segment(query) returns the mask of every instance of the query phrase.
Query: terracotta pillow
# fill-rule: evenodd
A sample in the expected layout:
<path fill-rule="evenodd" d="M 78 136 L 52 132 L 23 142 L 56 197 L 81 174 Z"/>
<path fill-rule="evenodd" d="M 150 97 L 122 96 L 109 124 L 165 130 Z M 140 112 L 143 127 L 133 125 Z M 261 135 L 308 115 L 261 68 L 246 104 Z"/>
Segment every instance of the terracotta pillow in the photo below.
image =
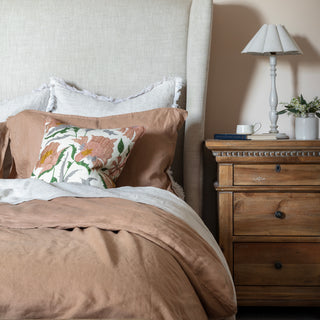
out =
<path fill-rule="evenodd" d="M 42 180 L 49 183 L 58 182 L 79 183 L 94 186 L 100 188 L 115 188 L 115 183 L 123 169 L 131 151 L 139 137 L 143 134 L 144 130 L 142 126 L 117 129 L 98 129 L 80 128 L 75 126 L 67 125 L 49 117 L 45 125 L 45 130 L 39 157 L 31 177 Z"/>
<path fill-rule="evenodd" d="M 98 118 L 77 116 L 73 115 L 50 114 L 51 117 L 67 124 L 84 128 L 103 129 L 107 128 L 111 129 L 135 126 L 142 126 L 146 129 L 143 137 L 137 141 L 133 150 L 117 182 L 117 186 L 152 186 L 164 189 L 171 190 L 171 182 L 166 172 L 171 165 L 174 157 L 176 143 L 178 131 L 182 126 L 187 116 L 187 111 L 175 108 L 161 108 L 152 110 L 106 117 Z M 7 124 L 11 142 L 11 152 L 15 163 L 16 171 L 16 178 L 29 178 L 38 159 L 40 149 L 44 130 L 45 121 L 49 113 L 32 110 L 26 110 L 8 119 Z"/>

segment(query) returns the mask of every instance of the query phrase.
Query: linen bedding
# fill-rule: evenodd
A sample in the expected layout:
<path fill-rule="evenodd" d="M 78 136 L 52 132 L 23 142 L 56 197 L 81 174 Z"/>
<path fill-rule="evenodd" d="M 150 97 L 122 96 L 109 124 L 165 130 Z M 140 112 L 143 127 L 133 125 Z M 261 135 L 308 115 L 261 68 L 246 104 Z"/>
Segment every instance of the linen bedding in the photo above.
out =
<path fill-rule="evenodd" d="M 196 213 L 183 201 L 168 191 L 152 187 L 125 187 L 106 190 L 84 185 L 61 183 L 48 184 L 42 180 L 28 179 L 2 180 L 0 182 L 0 253 L 2 262 L 0 266 L 0 317 L 9 319 L 26 318 L 110 318 L 171 319 L 222 319 L 236 313 L 236 303 L 233 283 L 224 258 L 212 236 Z"/>

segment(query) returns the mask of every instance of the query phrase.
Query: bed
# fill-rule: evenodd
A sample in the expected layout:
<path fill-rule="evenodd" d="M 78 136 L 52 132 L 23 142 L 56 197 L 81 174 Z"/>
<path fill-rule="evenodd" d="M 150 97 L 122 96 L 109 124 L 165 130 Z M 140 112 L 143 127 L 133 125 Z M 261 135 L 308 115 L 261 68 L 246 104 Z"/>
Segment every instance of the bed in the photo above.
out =
<path fill-rule="evenodd" d="M 202 170 L 201 151 L 212 18 L 212 0 L 0 0 L 0 152 L 0 282 L 0 318 L 10 319 L 35 318 L 192 319 L 232 319 L 236 312 L 236 299 L 232 279 L 224 257 L 213 237 L 200 218 L 202 202 Z"/>

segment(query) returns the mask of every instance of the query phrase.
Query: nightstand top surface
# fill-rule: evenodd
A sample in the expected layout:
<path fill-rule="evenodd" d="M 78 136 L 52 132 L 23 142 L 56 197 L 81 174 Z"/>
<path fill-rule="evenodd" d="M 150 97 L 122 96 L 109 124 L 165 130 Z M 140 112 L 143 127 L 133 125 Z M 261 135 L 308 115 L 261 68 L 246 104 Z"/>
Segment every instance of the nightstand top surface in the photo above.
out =
<path fill-rule="evenodd" d="M 274 140 L 221 140 L 209 139 L 205 141 L 206 147 L 210 150 L 254 150 L 267 150 L 285 150 L 320 150 L 320 140 L 294 140 L 292 139 Z"/>

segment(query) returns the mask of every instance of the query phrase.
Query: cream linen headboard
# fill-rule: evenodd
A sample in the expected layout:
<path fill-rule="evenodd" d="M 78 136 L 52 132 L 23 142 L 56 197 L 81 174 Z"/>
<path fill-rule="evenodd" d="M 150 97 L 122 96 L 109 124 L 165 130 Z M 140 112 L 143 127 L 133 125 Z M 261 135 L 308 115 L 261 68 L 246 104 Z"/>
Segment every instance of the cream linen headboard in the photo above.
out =
<path fill-rule="evenodd" d="M 201 145 L 203 140 L 206 88 L 212 13 L 212 0 L 0 0 L 0 100 L 7 99 L 28 93 L 48 81 L 49 76 L 55 75 L 80 87 L 98 93 L 118 97 L 125 97 L 138 91 L 147 86 L 168 76 L 180 76 L 185 80 L 187 88 L 186 97 L 186 108 L 189 114 L 185 129 L 184 150 L 184 170 L 183 181 L 187 201 L 197 212 L 201 213 L 202 177 Z"/>

